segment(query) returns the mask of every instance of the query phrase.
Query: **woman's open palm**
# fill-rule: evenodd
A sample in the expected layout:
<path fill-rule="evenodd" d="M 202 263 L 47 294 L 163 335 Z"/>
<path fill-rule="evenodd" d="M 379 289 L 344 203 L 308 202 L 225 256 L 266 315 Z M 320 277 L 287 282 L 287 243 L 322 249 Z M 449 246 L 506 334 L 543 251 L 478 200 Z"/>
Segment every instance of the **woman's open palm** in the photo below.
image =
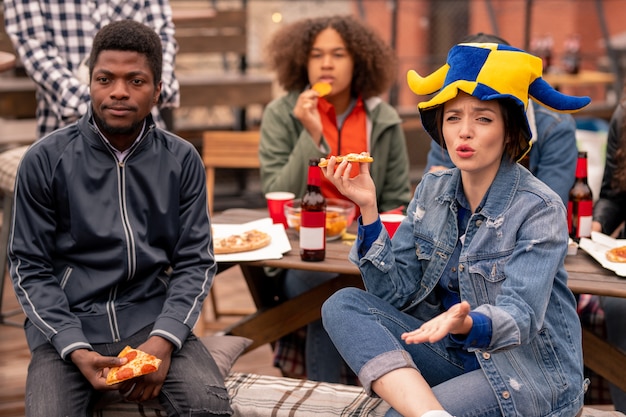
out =
<path fill-rule="evenodd" d="M 426 322 L 419 328 L 413 331 L 402 334 L 402 338 L 406 343 L 413 344 L 428 342 L 433 343 L 438 341 L 450 334 L 467 334 L 471 328 L 471 318 L 469 317 L 470 305 L 466 300 L 454 305 L 445 312 Z"/>

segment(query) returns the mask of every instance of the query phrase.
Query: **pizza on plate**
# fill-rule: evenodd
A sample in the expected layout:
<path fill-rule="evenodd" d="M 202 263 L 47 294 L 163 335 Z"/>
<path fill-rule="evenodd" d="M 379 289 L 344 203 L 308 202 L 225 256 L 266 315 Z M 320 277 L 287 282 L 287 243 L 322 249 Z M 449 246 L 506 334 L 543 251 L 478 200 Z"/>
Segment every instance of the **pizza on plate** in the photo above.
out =
<path fill-rule="evenodd" d="M 620 246 L 611 249 L 606 252 L 606 256 L 609 261 L 613 262 L 626 263 L 626 246 Z"/>
<path fill-rule="evenodd" d="M 137 349 L 134 349 L 127 345 L 118 355 L 118 357 L 126 357 L 128 361 L 124 365 L 110 369 L 107 375 L 106 381 L 107 385 L 111 385 L 119 383 L 129 379 L 148 374 L 157 371 L 161 363 L 161 360 L 152 355 Z"/>
<path fill-rule="evenodd" d="M 362 152 L 360 153 L 351 153 L 341 156 L 336 156 L 336 162 L 341 163 L 345 158 L 350 162 L 364 162 L 368 163 L 373 162 L 373 158 L 366 152 Z M 321 158 L 317 166 L 323 167 L 327 167 L 329 159 Z"/>
<path fill-rule="evenodd" d="M 271 243 L 271 237 L 268 233 L 255 229 L 253 229 L 239 234 L 235 234 L 225 237 L 214 238 L 214 254 L 227 254 L 243 252 L 255 250 L 263 248 L 267 246 Z"/>

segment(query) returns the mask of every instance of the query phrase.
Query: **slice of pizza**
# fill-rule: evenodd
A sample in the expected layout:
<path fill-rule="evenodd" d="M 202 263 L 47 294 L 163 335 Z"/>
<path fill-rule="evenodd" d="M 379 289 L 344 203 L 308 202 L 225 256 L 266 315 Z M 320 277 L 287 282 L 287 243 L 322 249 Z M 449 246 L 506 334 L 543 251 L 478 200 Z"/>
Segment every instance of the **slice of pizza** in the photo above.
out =
<path fill-rule="evenodd" d="M 609 261 L 614 262 L 622 263 L 626 263 L 626 246 L 621 246 L 610 249 L 606 252 L 606 256 Z"/>
<path fill-rule="evenodd" d="M 349 153 L 345 155 L 341 156 L 336 156 L 336 162 L 341 163 L 345 158 L 350 162 L 359 162 L 371 163 L 374 159 L 366 152 L 362 152 L 360 153 Z M 330 158 L 321 158 L 318 166 L 322 167 L 326 167 Z"/>
<path fill-rule="evenodd" d="M 129 379 L 144 375 L 157 371 L 162 361 L 154 356 L 140 350 L 131 348 L 130 346 L 126 346 L 118 355 L 118 357 L 126 357 L 128 361 L 124 365 L 110 369 L 106 379 L 107 385 L 113 385 Z"/>
<path fill-rule="evenodd" d="M 268 233 L 255 229 L 253 229 L 239 234 L 235 234 L 225 237 L 215 238 L 213 243 L 215 254 L 229 254 L 250 251 L 260 249 L 267 246 L 271 243 L 271 237 Z"/>

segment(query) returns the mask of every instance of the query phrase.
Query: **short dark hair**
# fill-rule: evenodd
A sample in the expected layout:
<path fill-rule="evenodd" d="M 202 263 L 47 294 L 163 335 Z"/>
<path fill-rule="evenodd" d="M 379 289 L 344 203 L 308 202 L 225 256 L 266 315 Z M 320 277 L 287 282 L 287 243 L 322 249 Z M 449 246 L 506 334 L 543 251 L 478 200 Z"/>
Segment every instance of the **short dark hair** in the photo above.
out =
<path fill-rule="evenodd" d="M 149 66 L 153 72 L 155 87 L 161 81 L 163 54 L 162 46 L 160 38 L 156 32 L 151 28 L 141 23 L 128 19 L 110 23 L 101 28 L 94 38 L 92 48 L 89 59 L 89 69 L 90 77 L 93 72 L 94 66 L 100 53 L 106 50 L 129 51 L 137 52 L 146 56 Z"/>

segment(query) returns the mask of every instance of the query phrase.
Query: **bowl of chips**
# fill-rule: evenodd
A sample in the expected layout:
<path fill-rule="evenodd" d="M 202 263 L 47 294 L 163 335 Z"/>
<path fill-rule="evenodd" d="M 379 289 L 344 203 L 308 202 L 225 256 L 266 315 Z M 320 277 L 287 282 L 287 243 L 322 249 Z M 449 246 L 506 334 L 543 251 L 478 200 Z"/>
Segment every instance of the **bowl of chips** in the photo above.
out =
<path fill-rule="evenodd" d="M 327 198 L 326 221 L 326 240 L 332 240 L 339 239 L 343 235 L 354 220 L 356 209 L 355 204 L 347 200 L 332 198 Z M 301 203 L 301 199 L 295 199 L 285 204 L 285 214 L 287 221 L 289 227 L 299 231 L 300 227 Z"/>

